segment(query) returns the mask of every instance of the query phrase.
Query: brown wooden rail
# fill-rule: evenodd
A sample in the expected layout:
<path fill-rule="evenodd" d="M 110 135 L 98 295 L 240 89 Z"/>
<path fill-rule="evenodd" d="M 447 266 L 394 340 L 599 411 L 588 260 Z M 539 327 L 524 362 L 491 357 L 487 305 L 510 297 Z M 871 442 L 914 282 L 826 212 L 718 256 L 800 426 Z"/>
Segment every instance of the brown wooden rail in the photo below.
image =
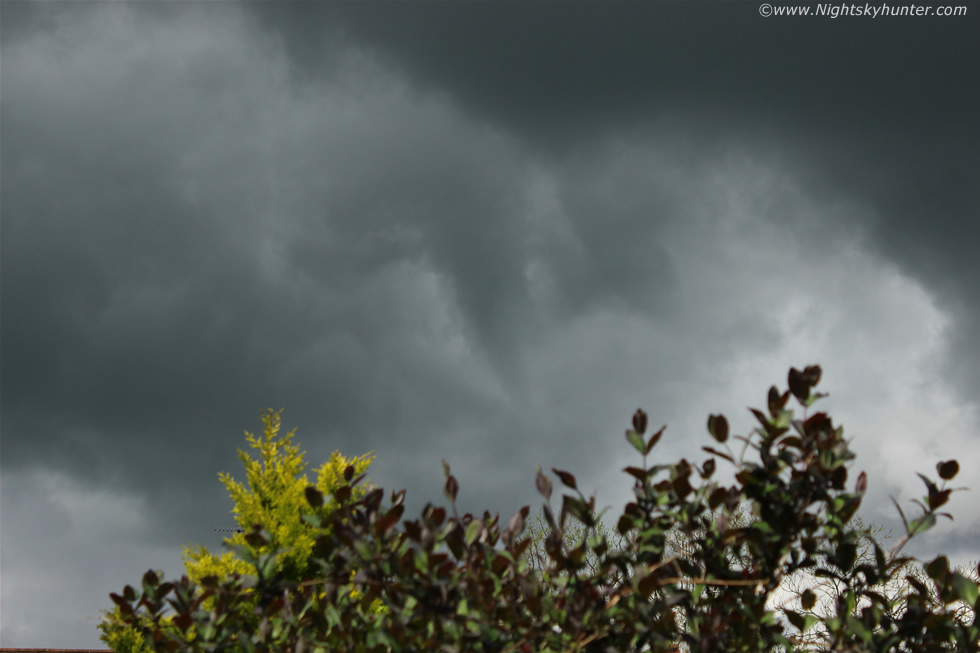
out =
<path fill-rule="evenodd" d="M 0 653 L 114 653 L 109 649 L 62 649 L 40 648 L 0 648 Z M 679 647 L 674 647 L 669 651 L 679 652 Z"/>
<path fill-rule="evenodd" d="M 109 649 L 63 649 L 41 648 L 0 648 L 0 653 L 114 653 Z M 668 651 L 679 652 L 680 648 L 675 646 Z"/>

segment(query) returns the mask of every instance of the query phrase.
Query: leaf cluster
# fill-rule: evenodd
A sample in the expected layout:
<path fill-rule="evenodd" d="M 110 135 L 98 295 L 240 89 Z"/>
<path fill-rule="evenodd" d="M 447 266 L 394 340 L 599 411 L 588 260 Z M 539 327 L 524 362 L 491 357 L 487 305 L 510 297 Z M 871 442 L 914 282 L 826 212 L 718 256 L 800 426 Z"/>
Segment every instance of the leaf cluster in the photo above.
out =
<path fill-rule="evenodd" d="M 647 415 L 637 410 L 625 438 L 643 458 L 643 465 L 623 470 L 633 479 L 633 498 L 615 524 L 620 543 L 612 547 L 595 510 L 595 497 L 586 500 L 570 472 L 551 470 L 566 489 L 557 518 L 550 505 L 554 482 L 538 468 L 535 484 L 543 498 L 545 564 L 533 570 L 527 553 L 534 539 L 525 535 L 529 506 L 523 507 L 502 529 L 498 516 L 457 514 L 459 483 L 444 460 L 445 492 L 451 509 L 427 504 L 418 519 L 404 520 L 404 490 L 392 493 L 387 504 L 380 488 L 356 498 L 355 490 L 363 479 L 352 464 L 343 471 L 343 482 L 330 497 L 311 485 L 303 493 L 312 512 L 302 519 L 318 531 L 309 558 L 309 576 L 298 582 L 277 571 L 272 532 L 257 522 L 243 538 L 248 546 L 231 547 L 252 569 L 220 582 L 215 576 L 164 583 L 152 570 L 143 577 L 142 594 L 130 586 L 111 596 L 124 620 L 144 636 L 150 649 L 162 651 L 484 651 L 529 653 L 551 651 L 666 651 L 678 646 L 706 652 L 812 651 L 805 634 L 818 630 L 820 651 L 980 651 L 980 589 L 974 580 L 951 568 L 943 555 L 926 565 L 928 584 L 910 574 L 901 610 L 879 590 L 909 567 L 900 549 L 911 538 L 933 527 L 952 490 L 945 485 L 959 470 L 955 460 L 938 464 L 939 484 L 923 475 L 928 494 L 919 505 L 922 514 L 910 520 L 903 513 L 906 535 L 888 553 L 873 540 L 867 555 L 859 555 L 869 533 L 853 520 L 869 484 L 863 471 L 850 483 L 848 466 L 856 456 L 826 413 L 805 414 L 822 394 L 813 392 L 822 370 L 814 366 L 789 371 L 787 391 L 768 390 L 768 412 L 750 409 L 761 426 L 746 436 L 731 436 L 725 416 L 710 415 L 707 429 L 716 442 L 705 461 L 647 465 L 647 458 L 664 433 L 664 427 L 647 437 Z M 802 571 L 833 582 L 837 590 L 829 610 L 818 614 L 815 592 L 808 587 L 798 595 L 798 608 L 772 606 L 783 581 Z M 247 591 L 256 601 L 257 627 L 251 627 L 237 611 Z M 713 479 L 719 457 L 735 467 L 734 485 L 726 486 Z M 192 642 L 165 629 L 158 618 L 167 606 L 176 612 L 171 623 L 182 633 L 197 631 Z M 565 526 L 572 518 L 581 525 L 581 536 L 566 544 Z M 786 406 L 792 396 L 805 410 L 799 421 Z M 739 456 L 729 446 L 731 440 L 744 443 Z M 962 605 L 972 609 L 973 620 L 962 619 Z"/>
<path fill-rule="evenodd" d="M 261 414 L 265 437 L 257 437 L 246 431 L 246 439 L 258 455 L 255 459 L 239 448 L 238 455 L 244 465 L 248 486 L 234 480 L 229 473 L 217 474 L 234 504 L 233 512 L 239 525 L 235 535 L 225 539 L 225 544 L 248 549 L 250 558 L 276 550 L 274 568 L 284 579 L 296 582 L 310 577 L 316 568 L 309 559 L 319 530 L 302 519 L 313 512 L 305 497 L 305 489 L 311 485 L 303 472 L 306 468 L 305 455 L 293 441 L 296 429 L 281 436 L 281 411 L 266 409 Z M 199 586 L 205 577 L 215 577 L 219 582 L 251 571 L 253 566 L 230 550 L 219 556 L 200 545 L 196 547 L 185 547 L 182 556 L 188 578 Z M 112 611 L 103 611 L 100 639 L 117 653 L 148 653 L 151 649 L 138 628 L 127 625 L 117 604 Z M 375 457 L 371 454 L 348 458 L 335 451 L 328 460 L 316 470 L 315 488 L 330 498 L 344 484 L 343 473 L 350 466 L 359 474 L 365 473 Z M 257 627 L 259 620 L 255 613 L 257 597 L 247 590 L 236 607 L 244 629 Z M 269 534 L 268 541 L 256 549 L 246 539 L 244 532 L 254 523 L 262 523 Z M 161 620 L 164 629 L 170 636 L 193 640 L 196 636 L 196 627 L 184 633 L 173 623 L 173 615 L 164 615 Z M 351 497 L 363 497 L 369 489 L 362 485 L 351 489 Z M 201 608 L 209 612 L 214 606 L 214 596 L 201 601 Z M 373 609 L 383 609 L 379 602 Z"/>

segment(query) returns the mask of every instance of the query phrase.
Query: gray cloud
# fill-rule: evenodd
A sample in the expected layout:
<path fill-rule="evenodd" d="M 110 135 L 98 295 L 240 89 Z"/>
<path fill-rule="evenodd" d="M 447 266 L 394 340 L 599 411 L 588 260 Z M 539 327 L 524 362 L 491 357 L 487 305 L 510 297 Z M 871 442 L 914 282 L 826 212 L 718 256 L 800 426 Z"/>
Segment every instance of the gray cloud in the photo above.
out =
<path fill-rule="evenodd" d="M 535 465 L 572 470 L 583 488 L 617 510 L 629 497 L 629 482 L 618 470 L 634 461 L 621 433 L 639 405 L 668 430 L 657 456 L 701 458 L 707 413 L 726 412 L 737 433 L 753 428 L 745 406 L 758 406 L 791 365 L 822 364 L 827 410 L 846 427 L 872 480 L 864 516 L 896 528 L 889 493 L 904 501 L 921 494 L 914 473 L 956 456 L 963 465 L 961 484 L 976 487 L 975 329 L 974 261 L 968 251 L 978 207 L 976 89 L 963 81 L 977 64 L 976 18 L 764 20 L 746 3 L 500 4 L 77 3 L 3 3 L 1 364 L 3 645 L 100 648 L 92 618 L 150 566 L 180 576 L 180 546 L 199 542 L 220 551 L 218 527 L 234 525 L 218 470 L 245 480 L 235 449 L 249 450 L 241 430 L 259 431 L 259 407 L 284 407 L 284 430 L 296 427 L 311 472 L 333 452 L 378 454 L 370 479 L 389 489 L 408 488 L 409 512 L 442 500 L 442 457 L 460 477 L 462 507 L 509 514 L 538 499 L 532 486 Z M 980 514 L 966 493 L 950 501 L 957 520 L 923 539 L 920 551 L 975 561 Z M 54 621 L 43 613 L 55 598 L 67 606 Z"/>

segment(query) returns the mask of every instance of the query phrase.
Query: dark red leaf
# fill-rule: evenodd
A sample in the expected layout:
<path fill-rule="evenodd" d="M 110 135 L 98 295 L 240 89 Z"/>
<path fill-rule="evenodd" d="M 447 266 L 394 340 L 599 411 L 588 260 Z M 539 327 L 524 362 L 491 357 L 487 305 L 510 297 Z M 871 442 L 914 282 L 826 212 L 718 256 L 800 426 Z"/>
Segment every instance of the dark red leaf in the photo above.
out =
<path fill-rule="evenodd" d="M 818 412 L 809 417 L 803 424 L 805 432 L 809 434 L 816 430 L 818 430 L 822 428 L 824 424 L 828 422 L 828 415 L 824 412 Z"/>
<path fill-rule="evenodd" d="M 351 498 L 352 491 L 350 485 L 346 485 L 342 486 L 335 491 L 333 495 L 336 500 L 340 503 L 344 503 Z"/>
<path fill-rule="evenodd" d="M 190 614 L 185 612 L 176 616 L 173 621 L 181 630 L 182 632 L 186 632 L 190 626 L 193 620 Z"/>
<path fill-rule="evenodd" d="M 658 581 L 654 574 L 650 574 L 639 581 L 637 587 L 639 595 L 645 598 L 649 598 L 652 593 L 659 587 Z"/>
<path fill-rule="evenodd" d="M 945 489 L 929 496 L 929 509 L 934 510 L 946 504 L 948 500 L 952 489 Z"/>
<path fill-rule="evenodd" d="M 809 397 L 809 387 L 806 382 L 802 373 L 795 368 L 791 368 L 788 375 L 788 386 L 793 395 L 802 403 Z"/>
<path fill-rule="evenodd" d="M 262 547 L 268 544 L 267 540 L 258 532 L 254 531 L 246 535 L 245 534 L 245 539 L 248 544 L 257 549 Z"/>
<path fill-rule="evenodd" d="M 821 377 L 821 367 L 814 365 L 816 366 L 807 366 L 803 372 L 804 381 L 811 387 L 815 386 L 818 384 Z"/>
<path fill-rule="evenodd" d="M 701 474 L 703 478 L 707 479 L 711 477 L 714 472 L 716 467 L 716 463 L 714 459 L 710 459 L 705 462 L 703 466 L 703 470 Z"/>
<path fill-rule="evenodd" d="M 709 496 L 708 502 L 709 508 L 713 511 L 725 501 L 728 495 L 728 491 L 724 488 L 715 488 Z"/>
<path fill-rule="evenodd" d="M 816 594 L 810 589 L 806 589 L 803 593 L 801 597 L 801 607 L 805 610 L 809 611 L 813 608 L 816 602 Z"/>
<path fill-rule="evenodd" d="M 798 437 L 794 436 L 790 436 L 781 440 L 780 444 L 783 448 L 790 447 L 801 449 L 803 448 L 802 440 Z"/>
<path fill-rule="evenodd" d="M 429 520 L 437 527 L 442 525 L 445 520 L 446 516 L 446 512 L 445 508 L 438 507 L 432 509 L 429 516 Z"/>
<path fill-rule="evenodd" d="M 645 447 L 644 455 L 648 455 L 661 438 L 666 428 L 665 424 L 658 432 L 651 436 Z"/>
<path fill-rule="evenodd" d="M 641 435 L 645 433 L 648 422 L 647 414 L 642 409 L 638 409 L 631 420 L 635 431 Z"/>
<path fill-rule="evenodd" d="M 552 481 L 547 477 L 543 473 L 540 466 L 537 467 L 536 485 L 538 492 L 548 500 L 549 500 L 552 492 Z"/>
<path fill-rule="evenodd" d="M 763 427 L 767 429 L 767 432 L 770 427 L 769 418 L 763 413 L 757 409 L 753 408 L 749 408 L 749 409 L 757 419 Z"/>
<path fill-rule="evenodd" d="M 403 489 L 397 492 L 392 494 L 392 502 L 393 506 L 397 506 L 402 504 L 406 495 L 406 489 Z"/>
<path fill-rule="evenodd" d="M 723 443 L 728 439 L 729 429 L 727 419 L 722 415 L 709 415 L 708 424 L 708 430 L 712 437 L 719 443 Z"/>
<path fill-rule="evenodd" d="M 379 536 L 397 523 L 404 512 L 404 505 L 398 505 L 389 510 L 383 517 L 378 520 L 376 527 L 376 534 Z"/>
<path fill-rule="evenodd" d="M 934 495 L 938 492 L 937 486 L 929 479 L 921 473 L 916 474 L 922 479 L 924 483 L 927 487 L 930 497 Z"/>
<path fill-rule="evenodd" d="M 645 469 L 630 466 L 623 470 L 642 482 L 648 477 L 649 473 Z"/>
<path fill-rule="evenodd" d="M 507 531 L 513 536 L 518 535 L 524 526 L 526 516 L 529 511 L 529 506 L 526 506 L 514 514 L 509 523 Z"/>
<path fill-rule="evenodd" d="M 867 487 L 867 477 L 866 472 L 862 471 L 859 476 L 856 482 L 856 492 L 862 496 L 866 493 Z"/>
<path fill-rule="evenodd" d="M 455 502 L 456 498 L 458 494 L 459 486 L 458 482 L 454 476 L 450 475 L 446 482 L 444 491 L 447 497 L 451 502 Z"/>
<path fill-rule="evenodd" d="M 702 451 L 703 450 L 707 452 L 721 457 L 733 463 L 735 462 L 733 457 L 728 454 L 719 451 L 710 447 L 702 447 Z"/>
<path fill-rule="evenodd" d="M 957 460 L 951 460 L 937 464 L 937 469 L 940 477 L 944 480 L 950 480 L 955 477 L 959 470 L 959 466 Z"/>
<path fill-rule="evenodd" d="M 312 507 L 317 508 L 323 505 L 323 495 L 318 489 L 312 486 L 307 486 L 305 489 L 305 494 L 307 501 Z"/>
<path fill-rule="evenodd" d="M 693 489 L 689 482 L 687 476 L 681 477 L 672 482 L 672 489 L 675 491 L 679 498 L 683 499 L 694 490 Z"/>
<path fill-rule="evenodd" d="M 404 524 L 405 531 L 409 538 L 417 542 L 421 540 L 421 527 L 418 521 L 416 520 Z"/>
<path fill-rule="evenodd" d="M 560 479 L 564 485 L 574 490 L 577 489 L 575 476 L 570 473 L 552 468 L 552 470 Z"/>
<path fill-rule="evenodd" d="M 770 414 L 773 418 L 777 417 L 780 409 L 779 402 L 780 394 L 775 386 L 771 386 L 768 392 L 767 402 Z"/>
<path fill-rule="evenodd" d="M 847 479 L 847 469 L 842 466 L 834 470 L 831 476 L 832 483 L 832 487 L 838 490 L 843 490 Z"/>

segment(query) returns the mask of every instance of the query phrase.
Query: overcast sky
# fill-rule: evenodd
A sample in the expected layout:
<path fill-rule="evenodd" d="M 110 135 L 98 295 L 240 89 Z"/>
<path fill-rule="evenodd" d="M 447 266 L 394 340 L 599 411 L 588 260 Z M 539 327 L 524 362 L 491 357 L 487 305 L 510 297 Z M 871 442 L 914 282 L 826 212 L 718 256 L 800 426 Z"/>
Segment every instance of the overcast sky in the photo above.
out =
<path fill-rule="evenodd" d="M 964 16 L 763 18 L 757 2 L 639 3 L 231 3 L 16 2 L 2 2 L 2 311 L 1 316 L 2 646 L 104 648 L 95 627 L 109 597 L 153 567 L 180 578 L 182 545 L 201 544 L 221 553 L 219 528 L 236 526 L 220 470 L 246 481 L 236 448 L 250 452 L 243 431 L 261 433 L 260 408 L 283 408 L 284 433 L 295 426 L 311 472 L 333 453 L 378 455 L 368 477 L 387 490 L 405 488 L 412 519 L 428 500 L 444 506 L 442 457 L 461 481 L 460 508 L 511 515 L 525 503 L 539 509 L 534 467 L 568 469 L 617 516 L 632 494 L 624 466 L 640 462 L 622 435 L 634 410 L 644 407 L 654 428 L 668 424 L 656 460 L 703 459 L 708 413 L 726 413 L 735 433 L 747 434 L 771 384 L 784 388 L 790 366 L 822 365 L 823 408 L 844 428 L 871 483 L 861 515 L 894 530 L 901 527 L 889 495 L 911 510 L 938 461 L 957 457 L 962 467 L 948 519 L 911 549 L 921 557 L 947 553 L 959 565 L 980 559 L 980 343 L 980 258 L 979 7 Z"/>

